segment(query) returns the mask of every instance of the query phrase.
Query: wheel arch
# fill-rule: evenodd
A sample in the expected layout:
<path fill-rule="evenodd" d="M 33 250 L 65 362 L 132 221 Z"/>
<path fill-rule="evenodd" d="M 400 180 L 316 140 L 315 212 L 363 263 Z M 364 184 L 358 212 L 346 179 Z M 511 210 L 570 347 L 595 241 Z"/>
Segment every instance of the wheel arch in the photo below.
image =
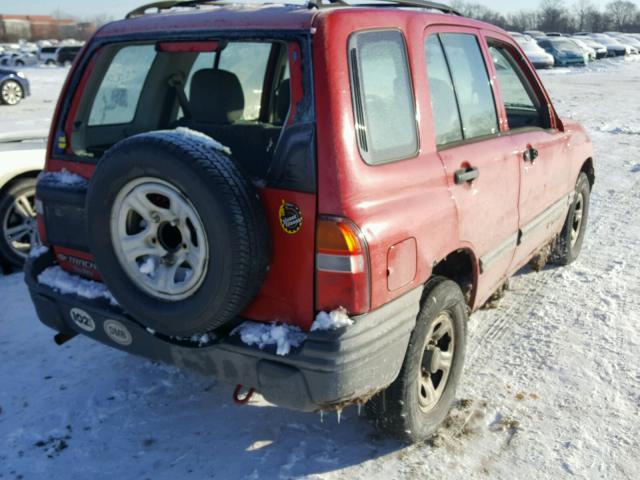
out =
<path fill-rule="evenodd" d="M 587 176 L 589 180 L 590 185 L 592 188 L 595 182 L 595 172 L 593 158 L 589 157 L 591 158 L 586 159 L 583 164 L 580 170 L 580 173 L 584 172 Z"/>
<path fill-rule="evenodd" d="M 21 180 L 31 178 L 37 178 L 41 170 L 28 170 L 30 171 L 23 172 L 17 175 L 12 177 L 4 182 L 0 187 L 0 198 L 4 196 L 7 191 L 16 183 Z"/>
<path fill-rule="evenodd" d="M 479 275 L 478 260 L 473 250 L 467 247 L 463 247 L 452 251 L 434 263 L 432 270 L 432 276 L 442 277 L 453 281 L 458 284 L 463 293 L 468 306 L 471 308 L 474 304 L 477 292 L 478 279 Z"/>

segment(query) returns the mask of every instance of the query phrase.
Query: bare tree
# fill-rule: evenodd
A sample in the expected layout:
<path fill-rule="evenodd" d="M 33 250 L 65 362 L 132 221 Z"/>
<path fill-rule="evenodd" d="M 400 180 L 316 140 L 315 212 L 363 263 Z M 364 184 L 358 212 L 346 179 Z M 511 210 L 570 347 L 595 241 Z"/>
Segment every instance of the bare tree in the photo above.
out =
<path fill-rule="evenodd" d="M 591 1 L 592 0 L 578 0 L 575 4 L 573 10 L 575 13 L 575 25 L 578 31 L 583 31 L 587 29 L 587 25 L 590 17 L 592 16 L 595 9 Z"/>
<path fill-rule="evenodd" d="M 637 7 L 633 2 L 624 0 L 617 0 L 608 4 L 606 9 L 610 16 L 612 23 L 612 27 L 616 30 L 624 31 L 629 29 L 637 15 L 638 11 Z"/>

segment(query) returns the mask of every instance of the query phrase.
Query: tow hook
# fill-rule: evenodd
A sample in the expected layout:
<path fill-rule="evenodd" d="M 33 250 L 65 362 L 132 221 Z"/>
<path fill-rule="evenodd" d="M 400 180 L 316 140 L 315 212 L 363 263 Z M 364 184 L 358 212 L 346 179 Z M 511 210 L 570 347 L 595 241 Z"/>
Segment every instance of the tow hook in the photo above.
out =
<path fill-rule="evenodd" d="M 59 346 L 63 345 L 64 344 L 72 339 L 77 335 L 76 333 L 70 334 L 59 333 L 54 336 L 54 342 Z"/>
<path fill-rule="evenodd" d="M 246 405 L 250 400 L 255 392 L 255 388 L 249 388 L 243 399 L 239 397 L 240 392 L 243 387 L 242 385 L 238 384 L 235 389 L 233 393 L 233 400 L 236 404 L 241 405 Z"/>

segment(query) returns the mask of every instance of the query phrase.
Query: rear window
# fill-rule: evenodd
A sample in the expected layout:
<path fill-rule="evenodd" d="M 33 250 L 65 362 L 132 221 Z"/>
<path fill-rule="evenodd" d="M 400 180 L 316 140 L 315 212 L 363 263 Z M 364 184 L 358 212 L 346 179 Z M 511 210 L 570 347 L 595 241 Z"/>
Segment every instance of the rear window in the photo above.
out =
<path fill-rule="evenodd" d="M 401 33 L 395 30 L 356 33 L 351 37 L 349 50 L 351 71 L 351 78 L 358 142 L 363 159 L 370 164 L 381 164 L 416 156 L 418 149 L 418 142 L 413 94 L 404 39 Z"/>
<path fill-rule="evenodd" d="M 125 47 L 118 51 L 103 78 L 95 98 L 88 121 L 89 126 L 120 124 L 130 123 L 134 118 L 139 98 L 150 67 L 156 55 L 154 45 L 135 45 Z"/>

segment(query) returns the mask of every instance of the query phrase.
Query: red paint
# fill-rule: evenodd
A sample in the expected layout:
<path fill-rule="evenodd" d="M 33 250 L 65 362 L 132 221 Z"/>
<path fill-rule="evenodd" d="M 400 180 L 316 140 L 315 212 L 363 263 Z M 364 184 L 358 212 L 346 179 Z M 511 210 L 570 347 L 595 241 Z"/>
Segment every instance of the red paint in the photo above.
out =
<path fill-rule="evenodd" d="M 314 318 L 314 258 L 316 207 L 315 195 L 274 189 L 262 189 L 261 194 L 271 236 L 272 259 L 266 279 L 258 296 L 241 315 L 260 321 L 278 321 L 300 325 L 304 329 L 309 329 Z M 295 204 L 301 209 L 303 220 L 299 233 L 287 234 L 280 224 L 279 209 L 283 201 Z"/>

